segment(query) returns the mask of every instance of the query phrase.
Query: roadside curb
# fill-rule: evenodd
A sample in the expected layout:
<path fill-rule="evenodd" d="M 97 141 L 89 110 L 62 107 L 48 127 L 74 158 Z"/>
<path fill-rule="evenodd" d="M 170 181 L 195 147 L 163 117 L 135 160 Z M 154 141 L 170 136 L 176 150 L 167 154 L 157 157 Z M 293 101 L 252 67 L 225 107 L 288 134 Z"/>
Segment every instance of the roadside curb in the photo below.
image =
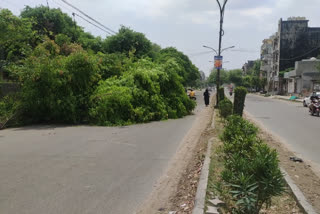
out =
<path fill-rule="evenodd" d="M 277 95 L 273 96 L 267 96 L 267 97 L 261 94 L 250 94 L 253 95 L 258 96 L 266 98 L 275 99 L 289 101 L 294 102 L 301 103 L 304 101 L 302 100 L 300 99 L 302 98 L 292 100 L 288 99 L 282 97 Z"/>
<path fill-rule="evenodd" d="M 294 102 L 301 103 L 304 101 L 298 100 L 292 100 L 284 98 L 279 97 L 275 97 L 275 99 L 284 100 Z"/>
<path fill-rule="evenodd" d="M 318 214 L 313 208 L 312 206 L 307 200 L 300 189 L 299 188 L 294 182 L 285 170 L 281 167 L 280 168 L 281 170 L 284 175 L 285 180 L 287 184 L 291 190 L 300 208 L 302 209 L 304 213 L 309 214 Z"/>
<path fill-rule="evenodd" d="M 203 214 L 205 209 L 205 200 L 207 188 L 209 172 L 210 159 L 211 153 L 211 149 L 213 141 L 213 138 L 211 138 L 208 142 L 207 150 L 205 160 L 202 168 L 200 177 L 199 181 L 196 195 L 194 208 L 192 214 Z"/>

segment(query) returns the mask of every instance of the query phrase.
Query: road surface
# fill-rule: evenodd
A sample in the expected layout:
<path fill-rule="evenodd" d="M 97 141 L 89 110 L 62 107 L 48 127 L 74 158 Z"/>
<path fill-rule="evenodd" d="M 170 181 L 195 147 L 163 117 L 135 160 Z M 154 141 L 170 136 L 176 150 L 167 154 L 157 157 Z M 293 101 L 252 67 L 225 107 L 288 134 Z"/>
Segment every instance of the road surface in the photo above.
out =
<path fill-rule="evenodd" d="M 301 155 L 302 157 L 315 163 L 319 166 L 320 164 L 320 117 L 311 116 L 308 111 L 308 108 L 303 107 L 302 103 L 298 103 L 262 97 L 255 95 L 247 95 L 245 106 L 245 110 L 253 116 L 269 130 L 284 139 L 293 151 Z"/>
<path fill-rule="evenodd" d="M 177 120 L 171 120 L 124 127 L 89 127 L 85 126 L 71 127 L 38 126 L 10 129 L 0 131 L 0 213 L 11 214 L 120 214 L 127 214 L 134 213 L 135 209 L 145 200 L 152 190 L 155 184 L 167 167 L 168 163 L 175 153 L 181 141 L 191 127 L 197 116 L 204 107 L 202 96 L 197 95 L 199 104 L 194 115 Z"/>

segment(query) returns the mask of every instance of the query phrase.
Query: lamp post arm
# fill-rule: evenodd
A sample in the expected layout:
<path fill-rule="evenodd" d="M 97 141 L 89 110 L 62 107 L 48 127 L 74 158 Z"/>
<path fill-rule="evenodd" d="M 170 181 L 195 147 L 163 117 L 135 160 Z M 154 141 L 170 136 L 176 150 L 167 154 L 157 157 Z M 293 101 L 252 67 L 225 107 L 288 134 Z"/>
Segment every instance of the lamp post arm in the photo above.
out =
<path fill-rule="evenodd" d="M 220 10 L 221 12 L 222 10 L 222 8 L 219 0 L 216 0 L 219 6 Z"/>
<path fill-rule="evenodd" d="M 203 45 L 204 48 L 207 48 L 213 50 L 218 56 L 218 52 L 213 48 L 208 46 Z"/>
<path fill-rule="evenodd" d="M 226 50 L 234 48 L 236 46 L 230 46 L 232 47 L 228 47 L 221 50 L 221 53 Z"/>

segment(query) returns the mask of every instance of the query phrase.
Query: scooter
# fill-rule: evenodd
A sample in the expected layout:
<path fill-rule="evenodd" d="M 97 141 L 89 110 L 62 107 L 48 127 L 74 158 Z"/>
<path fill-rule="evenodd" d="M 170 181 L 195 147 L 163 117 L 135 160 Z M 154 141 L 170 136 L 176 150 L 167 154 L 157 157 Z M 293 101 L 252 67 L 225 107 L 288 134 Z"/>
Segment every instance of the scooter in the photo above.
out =
<path fill-rule="evenodd" d="M 192 100 L 196 100 L 196 97 L 194 96 L 190 96 L 189 94 L 189 98 Z"/>
<path fill-rule="evenodd" d="M 310 105 L 309 107 L 309 111 L 313 117 L 313 115 L 314 115 L 316 114 L 319 118 L 320 112 L 320 101 L 318 100 L 313 100 Z"/>

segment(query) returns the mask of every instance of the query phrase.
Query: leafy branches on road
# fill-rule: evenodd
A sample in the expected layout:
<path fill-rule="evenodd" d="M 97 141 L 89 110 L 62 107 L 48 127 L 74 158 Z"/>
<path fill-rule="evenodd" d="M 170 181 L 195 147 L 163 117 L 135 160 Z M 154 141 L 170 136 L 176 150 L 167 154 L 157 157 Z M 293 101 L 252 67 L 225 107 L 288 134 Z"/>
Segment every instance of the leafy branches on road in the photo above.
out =
<path fill-rule="evenodd" d="M 0 73 L 6 72 L 5 80 L 15 82 L 22 87 L 15 100 L 20 105 L 10 104 L 8 96 L 1 101 L 1 114 L 10 116 L 11 112 L 7 106 L 18 106 L 21 117 L 24 123 L 52 122 L 67 123 L 90 123 L 102 125 L 127 124 L 182 117 L 190 113 L 195 108 L 195 102 L 188 99 L 183 86 L 195 86 L 200 78 L 199 70 L 195 67 L 187 56 L 174 48 L 167 48 L 163 49 L 158 45 L 153 43 L 142 34 L 124 26 L 120 28 L 118 33 L 105 39 L 91 35 L 75 24 L 71 17 L 63 13 L 58 9 L 50 9 L 43 6 L 33 8 L 27 7 L 23 10 L 20 17 L 16 17 L 9 10 L 0 10 Z"/>

